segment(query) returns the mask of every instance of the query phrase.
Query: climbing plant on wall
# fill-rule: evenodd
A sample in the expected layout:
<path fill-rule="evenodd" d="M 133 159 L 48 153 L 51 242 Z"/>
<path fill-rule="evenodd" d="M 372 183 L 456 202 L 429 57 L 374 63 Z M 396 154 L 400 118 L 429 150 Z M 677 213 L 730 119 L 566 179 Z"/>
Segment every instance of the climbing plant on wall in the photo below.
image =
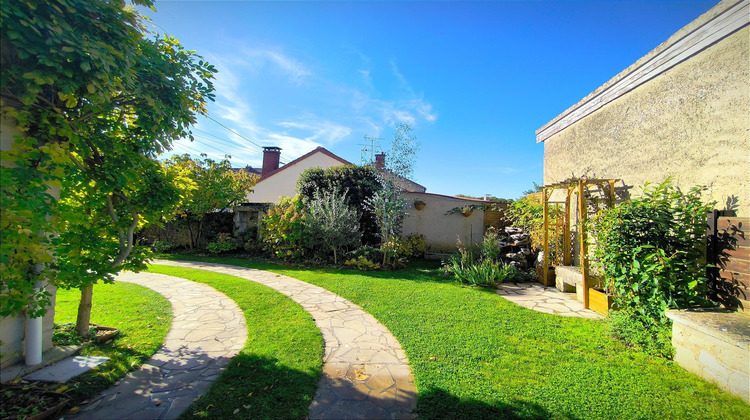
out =
<path fill-rule="evenodd" d="M 83 290 L 82 311 L 90 304 L 92 285 L 101 280 L 108 281 L 122 268 L 138 269 L 145 256 L 133 241 L 133 231 L 155 219 L 178 201 L 180 193 L 172 178 L 154 159 L 176 139 L 191 136 L 190 126 L 213 97 L 213 67 L 191 51 L 185 50 L 175 38 L 164 36 L 149 37 L 136 10 L 123 2 L 62 0 L 5 2 L 0 12 L 2 48 L 0 90 L 3 117 L 13 122 L 22 132 L 9 151 L 3 151 L 2 208 L 0 269 L 2 276 L 0 315 L 16 315 L 25 308 L 33 314 L 42 314 L 49 299 L 35 290 L 34 283 L 44 277 L 65 286 Z M 61 189 L 59 202 L 47 191 L 51 186 Z M 133 0 L 134 5 L 153 7 L 152 0 Z"/>

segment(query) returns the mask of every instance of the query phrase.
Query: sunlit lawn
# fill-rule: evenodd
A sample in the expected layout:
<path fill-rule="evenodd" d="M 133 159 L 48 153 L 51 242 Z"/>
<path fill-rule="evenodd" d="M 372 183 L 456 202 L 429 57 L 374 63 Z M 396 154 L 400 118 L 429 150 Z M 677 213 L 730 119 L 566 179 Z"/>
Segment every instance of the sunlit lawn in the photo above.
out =
<path fill-rule="evenodd" d="M 235 418 L 258 419 L 300 419 L 305 417 L 317 387 L 322 365 L 323 339 L 311 316 L 292 300 L 268 287 L 236 277 L 200 270 L 186 268 L 152 265 L 148 271 L 179 277 L 206 284 L 225 294 L 235 302 L 244 313 L 248 329 L 248 339 L 241 353 L 232 360 L 218 380 L 213 384 L 209 391 L 187 409 L 182 418 L 201 418 L 224 419 Z"/>
<path fill-rule="evenodd" d="M 99 284 L 94 287 L 91 323 L 113 327 L 120 329 L 118 337 L 108 343 L 100 344 L 90 343 L 84 346 L 79 354 L 110 357 L 110 361 L 91 371 L 73 379 L 66 384 L 68 388 L 66 392 L 71 398 L 71 403 L 75 404 L 94 395 L 110 386 L 129 371 L 138 367 L 160 348 L 171 325 L 172 317 L 171 305 L 163 296 L 147 288 L 137 285 L 121 282 L 111 284 Z M 80 294 L 79 290 L 70 290 L 58 289 L 55 310 L 55 324 L 75 323 Z"/>
<path fill-rule="evenodd" d="M 418 388 L 418 413 L 421 418 L 619 418 L 692 418 L 741 419 L 750 418 L 750 407 L 741 400 L 687 372 L 674 363 L 637 352 L 606 336 L 601 322 L 539 313 L 516 306 L 489 290 L 465 286 L 441 277 L 435 267 L 427 265 L 393 272 L 363 272 L 348 270 L 316 269 L 297 269 L 239 259 L 189 257 L 193 259 L 246 266 L 273 271 L 321 286 L 358 304 L 388 327 L 402 344 L 410 360 Z"/>

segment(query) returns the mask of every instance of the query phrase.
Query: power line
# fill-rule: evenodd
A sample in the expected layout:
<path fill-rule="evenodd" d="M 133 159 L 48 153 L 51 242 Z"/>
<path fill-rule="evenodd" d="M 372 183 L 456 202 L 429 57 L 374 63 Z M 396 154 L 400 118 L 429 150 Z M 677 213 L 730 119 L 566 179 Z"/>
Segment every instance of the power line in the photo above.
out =
<path fill-rule="evenodd" d="M 262 149 L 264 147 L 247 138 L 243 136 L 236 131 L 230 128 L 216 120 L 207 114 L 206 117 L 207 118 L 224 128 L 238 136 L 243 139 L 258 147 Z"/>

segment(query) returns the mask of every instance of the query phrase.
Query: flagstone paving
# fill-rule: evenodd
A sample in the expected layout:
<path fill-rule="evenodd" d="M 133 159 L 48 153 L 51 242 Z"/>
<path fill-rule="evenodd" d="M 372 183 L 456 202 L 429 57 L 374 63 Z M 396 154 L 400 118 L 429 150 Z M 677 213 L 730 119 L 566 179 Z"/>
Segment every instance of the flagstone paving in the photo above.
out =
<path fill-rule="evenodd" d="M 157 260 L 153 264 L 159 264 L 208 270 L 242 278 L 268 286 L 286 295 L 298 303 L 311 314 L 322 334 L 325 343 L 323 371 L 316 394 L 310 406 L 309 419 L 386 419 L 415 418 L 413 411 L 416 404 L 416 390 L 408 359 L 396 338 L 383 325 L 357 305 L 325 289 L 285 276 L 264 271 L 212 263 Z"/>
<path fill-rule="evenodd" d="M 64 419 L 176 419 L 196 398 L 205 393 L 224 367 L 244 346 L 247 339 L 247 329 L 243 312 L 235 303 L 225 295 L 208 286 L 175 277 L 151 273 L 121 273 L 115 280 L 138 284 L 150 288 L 166 297 L 172 304 L 173 315 L 172 326 L 161 349 L 138 369 L 128 375 L 76 413 L 64 415 Z"/>
<path fill-rule="evenodd" d="M 565 316 L 577 317 L 593 319 L 603 319 L 603 317 L 589 309 L 584 309 L 582 303 L 576 300 L 575 293 L 564 293 L 553 287 L 546 287 L 539 283 L 509 283 L 502 284 L 497 288 L 497 293 L 506 299 L 521 306 L 540 312 Z"/>

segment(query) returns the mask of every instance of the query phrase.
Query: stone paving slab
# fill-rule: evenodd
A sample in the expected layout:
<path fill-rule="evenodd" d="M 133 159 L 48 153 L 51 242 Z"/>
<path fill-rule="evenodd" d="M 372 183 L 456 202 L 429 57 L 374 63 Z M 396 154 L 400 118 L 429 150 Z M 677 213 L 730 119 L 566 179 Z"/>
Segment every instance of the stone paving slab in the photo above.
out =
<path fill-rule="evenodd" d="M 165 296 L 172 305 L 173 315 L 172 326 L 161 349 L 142 365 L 140 369 L 129 374 L 78 412 L 65 415 L 63 419 L 176 419 L 197 398 L 206 392 L 221 371 L 244 346 L 247 339 L 247 329 L 243 313 L 236 303 L 223 294 L 206 285 L 171 276 L 145 272 L 141 273 L 121 273 L 115 280 L 138 284 L 149 288 Z"/>
<path fill-rule="evenodd" d="M 563 316 L 578 317 L 592 319 L 603 319 L 603 317 L 590 309 L 584 309 L 582 303 L 577 301 L 575 297 L 575 293 L 565 293 L 558 290 L 554 287 L 546 287 L 539 283 L 508 283 L 499 285 L 497 292 L 498 294 L 506 299 L 523 307 L 531 309 L 540 312 Z"/>
<path fill-rule="evenodd" d="M 416 405 L 416 390 L 408 359 L 396 338 L 372 316 L 357 305 L 325 289 L 286 276 L 253 269 L 212 263 L 156 260 L 156 264 L 202 269 L 239 277 L 268 286 L 284 294 L 302 306 L 314 319 L 324 338 L 325 345 L 323 370 L 316 394 L 310 406 L 309 419 L 400 419 L 417 418 L 413 411 Z"/>
<path fill-rule="evenodd" d="M 77 376 L 102 364 L 110 359 L 106 357 L 96 356 L 74 356 L 60 361 L 28 375 L 24 376 L 23 380 L 32 381 L 49 382 L 56 383 L 65 382 Z"/>

